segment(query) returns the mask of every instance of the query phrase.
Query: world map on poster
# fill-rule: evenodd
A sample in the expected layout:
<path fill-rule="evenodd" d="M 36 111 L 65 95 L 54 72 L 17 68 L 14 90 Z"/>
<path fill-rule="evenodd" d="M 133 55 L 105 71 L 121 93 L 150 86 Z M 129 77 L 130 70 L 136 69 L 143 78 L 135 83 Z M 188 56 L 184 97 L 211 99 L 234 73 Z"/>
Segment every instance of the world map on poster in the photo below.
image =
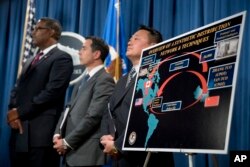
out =
<path fill-rule="evenodd" d="M 228 138 L 231 120 L 233 100 L 239 59 L 240 43 L 242 38 L 243 14 L 238 15 L 224 19 L 190 32 L 175 38 L 161 43 L 153 47 L 145 49 L 142 54 L 139 73 L 136 82 L 127 125 L 123 148 L 124 150 L 153 151 L 173 151 L 177 152 L 191 149 L 194 152 L 207 152 L 207 150 L 216 150 L 213 152 L 225 152 L 228 144 Z"/>

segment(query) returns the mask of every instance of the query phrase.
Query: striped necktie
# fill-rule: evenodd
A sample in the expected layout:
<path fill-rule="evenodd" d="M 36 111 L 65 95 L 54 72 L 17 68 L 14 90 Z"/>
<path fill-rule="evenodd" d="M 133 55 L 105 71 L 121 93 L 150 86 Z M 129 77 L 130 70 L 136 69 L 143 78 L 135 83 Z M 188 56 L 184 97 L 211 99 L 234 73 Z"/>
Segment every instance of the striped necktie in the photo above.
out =
<path fill-rule="evenodd" d="M 127 82 L 126 83 L 126 87 L 129 85 L 132 79 L 136 74 L 136 71 L 134 67 L 130 70 L 130 71 L 128 75 Z"/>

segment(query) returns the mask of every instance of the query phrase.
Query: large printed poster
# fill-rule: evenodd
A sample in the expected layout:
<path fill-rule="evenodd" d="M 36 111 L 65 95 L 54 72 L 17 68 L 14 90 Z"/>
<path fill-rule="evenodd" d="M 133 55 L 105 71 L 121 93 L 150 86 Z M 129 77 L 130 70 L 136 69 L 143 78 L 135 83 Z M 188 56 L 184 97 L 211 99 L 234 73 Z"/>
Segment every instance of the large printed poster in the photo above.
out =
<path fill-rule="evenodd" d="M 245 12 L 243 12 L 232 16 L 163 42 L 155 46 L 143 50 L 140 64 L 140 68 L 136 82 L 124 139 L 123 150 L 153 151 L 190 152 L 195 153 L 227 153 L 232 115 L 233 104 L 234 98 L 242 38 L 245 16 Z"/>

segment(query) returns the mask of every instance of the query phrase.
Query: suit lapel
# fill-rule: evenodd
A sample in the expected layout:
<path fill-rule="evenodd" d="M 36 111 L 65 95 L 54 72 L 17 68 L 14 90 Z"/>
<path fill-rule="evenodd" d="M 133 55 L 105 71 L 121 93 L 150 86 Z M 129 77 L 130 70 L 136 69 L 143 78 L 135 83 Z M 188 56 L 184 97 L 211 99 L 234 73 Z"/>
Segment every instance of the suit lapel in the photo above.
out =
<path fill-rule="evenodd" d="M 25 74 L 29 68 L 31 64 L 32 60 L 33 62 L 34 57 L 29 59 L 24 63 L 24 64 L 22 72 L 22 74 Z"/>
<path fill-rule="evenodd" d="M 32 66 L 31 65 L 32 62 L 35 57 L 28 59 L 23 68 L 22 73 L 22 74 L 26 76 L 27 75 L 32 71 L 39 65 L 40 65 L 55 52 L 58 48 L 56 47 L 54 48 L 46 54 L 38 61 L 36 65 Z"/>
<path fill-rule="evenodd" d="M 132 79 L 128 86 L 126 87 L 125 88 L 127 79 L 128 76 L 126 76 L 122 82 L 121 80 L 122 84 L 121 84 L 119 89 L 121 90 L 125 90 L 120 92 L 122 92 L 119 96 L 118 95 L 114 101 L 113 105 L 111 107 L 111 111 L 114 110 L 119 103 L 130 90 L 134 88 L 134 85 L 136 77 L 132 78 Z"/>
<path fill-rule="evenodd" d="M 54 48 L 46 54 L 35 64 L 33 68 L 35 68 L 40 65 L 48 58 L 52 55 L 57 48 L 56 46 L 55 48 Z"/>
<path fill-rule="evenodd" d="M 81 91 L 80 92 L 84 90 L 85 88 L 86 90 L 88 86 L 94 84 L 98 76 L 100 75 L 105 71 L 103 67 L 101 70 L 100 70 L 91 77 L 86 83 L 87 84 L 85 84 L 77 91 Z M 71 108 L 73 108 L 73 107 L 76 103 L 76 101 L 80 98 L 78 97 L 82 94 L 80 93 L 76 93 L 74 99 L 73 99 L 71 104 Z M 75 86 L 78 86 L 74 89 L 78 89 L 81 84 L 81 82 L 80 82 Z"/>

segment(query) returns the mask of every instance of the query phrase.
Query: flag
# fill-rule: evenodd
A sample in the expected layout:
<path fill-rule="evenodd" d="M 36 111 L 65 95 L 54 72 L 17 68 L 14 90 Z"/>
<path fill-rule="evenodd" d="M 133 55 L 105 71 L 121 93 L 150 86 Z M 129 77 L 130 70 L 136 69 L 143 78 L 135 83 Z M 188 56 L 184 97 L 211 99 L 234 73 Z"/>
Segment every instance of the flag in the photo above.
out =
<path fill-rule="evenodd" d="M 220 97 L 221 96 L 209 96 L 211 97 L 207 97 L 205 100 L 205 102 L 204 106 L 207 107 L 215 107 L 219 105 Z"/>
<path fill-rule="evenodd" d="M 35 0 L 28 0 L 27 3 L 26 14 L 24 26 L 23 37 L 21 52 L 19 60 L 19 63 L 17 79 L 20 75 L 22 70 L 22 66 L 26 61 L 29 58 L 33 56 L 35 51 L 35 47 L 32 43 L 32 32 L 34 27 L 36 23 L 35 14 L 36 9 L 35 6 Z"/>
<path fill-rule="evenodd" d="M 110 51 L 110 52 L 104 63 L 107 70 L 109 72 L 114 76 L 117 81 L 121 75 L 125 75 L 128 71 L 128 62 L 129 62 L 125 54 L 126 54 L 126 43 L 125 34 L 122 21 L 122 18 L 120 14 L 120 4 L 119 0 L 110 0 L 105 25 L 104 29 L 103 38 L 107 43 L 109 45 Z"/>
<path fill-rule="evenodd" d="M 143 101 L 143 98 L 137 98 L 135 101 L 135 106 L 139 106 L 142 105 Z"/>
<path fill-rule="evenodd" d="M 36 9 L 35 6 L 35 0 L 29 0 L 27 6 L 27 10 L 26 15 L 27 19 L 23 34 L 25 35 L 23 37 L 24 41 L 23 52 L 21 53 L 22 55 L 22 62 L 26 62 L 26 60 L 32 56 L 34 56 L 33 55 L 35 51 L 35 46 L 33 46 L 32 41 L 32 32 L 34 27 L 36 23 L 35 14 Z"/>

